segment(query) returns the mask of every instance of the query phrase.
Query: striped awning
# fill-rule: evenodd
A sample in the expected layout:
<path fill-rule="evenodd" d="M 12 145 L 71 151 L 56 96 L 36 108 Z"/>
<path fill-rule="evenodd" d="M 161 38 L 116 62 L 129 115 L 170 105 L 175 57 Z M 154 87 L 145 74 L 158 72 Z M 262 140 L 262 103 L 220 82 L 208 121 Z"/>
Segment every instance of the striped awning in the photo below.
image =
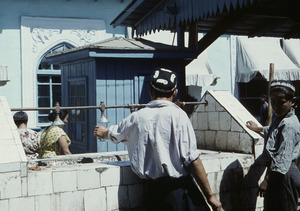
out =
<path fill-rule="evenodd" d="M 111 23 L 114 27 L 119 25 L 126 26 L 130 26 L 136 29 L 137 35 L 141 35 L 153 32 L 164 29 L 170 29 L 174 27 L 174 23 L 178 24 L 181 23 L 185 23 L 189 21 L 195 21 L 212 16 L 216 16 L 219 12 L 234 10 L 238 7 L 242 8 L 249 5 L 253 3 L 254 0 L 160 0 L 138 0 L 134 1 L 125 8 Z"/>

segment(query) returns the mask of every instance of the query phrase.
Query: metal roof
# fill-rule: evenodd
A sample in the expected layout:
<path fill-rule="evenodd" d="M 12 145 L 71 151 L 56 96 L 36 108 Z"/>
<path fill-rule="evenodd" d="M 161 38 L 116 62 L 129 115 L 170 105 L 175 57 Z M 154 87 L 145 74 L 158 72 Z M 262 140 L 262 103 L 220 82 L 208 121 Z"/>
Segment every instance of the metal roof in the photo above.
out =
<path fill-rule="evenodd" d="M 250 37 L 259 36 L 293 38 L 300 38 L 300 0 L 160 0 L 135 0 L 117 17 L 111 23 L 114 27 L 120 25 L 133 27 L 136 31 L 137 36 L 163 29 L 170 30 L 176 30 L 179 24 L 186 24 L 186 30 L 188 30 L 188 22 L 197 21 L 197 26 L 198 32 L 207 33 L 211 31 L 222 31 L 222 34 L 241 35 L 245 35 Z"/>
<path fill-rule="evenodd" d="M 95 57 L 100 58 L 158 58 L 173 59 L 175 58 L 187 60 L 191 60 L 197 57 L 197 55 L 195 51 L 188 48 L 168 45 L 160 43 L 150 41 L 140 38 L 136 38 L 130 39 L 122 37 L 115 37 L 99 42 L 83 46 L 70 49 L 53 54 L 46 57 L 48 62 L 53 63 L 61 63 L 68 62 L 90 57 L 95 58 Z"/>

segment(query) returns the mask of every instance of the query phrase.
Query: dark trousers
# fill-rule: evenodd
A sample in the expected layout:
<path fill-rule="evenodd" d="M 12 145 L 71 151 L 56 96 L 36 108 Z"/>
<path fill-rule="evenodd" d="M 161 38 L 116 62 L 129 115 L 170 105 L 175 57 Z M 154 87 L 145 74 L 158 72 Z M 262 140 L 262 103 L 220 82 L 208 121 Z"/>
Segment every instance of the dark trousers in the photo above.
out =
<path fill-rule="evenodd" d="M 297 211 L 298 200 L 300 191 L 300 173 L 298 167 L 293 162 L 288 172 L 284 175 L 277 172 L 270 172 L 268 184 L 264 201 L 264 211 Z"/>
<path fill-rule="evenodd" d="M 199 211 L 208 211 L 210 210 L 201 193 L 196 185 L 193 180 L 192 176 L 185 176 L 187 177 L 175 178 L 171 178 L 167 177 L 149 181 L 147 182 L 148 186 L 148 191 L 146 195 L 146 207 L 148 211 L 194 211 L 192 210 Z"/>

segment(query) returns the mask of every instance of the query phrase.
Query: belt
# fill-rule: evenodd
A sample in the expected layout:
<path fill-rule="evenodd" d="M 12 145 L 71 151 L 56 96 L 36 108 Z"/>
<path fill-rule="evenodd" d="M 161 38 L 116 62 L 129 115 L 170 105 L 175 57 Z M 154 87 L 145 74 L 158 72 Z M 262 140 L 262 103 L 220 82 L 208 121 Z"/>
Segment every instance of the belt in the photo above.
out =
<path fill-rule="evenodd" d="M 185 187 L 189 185 L 193 184 L 193 180 L 191 176 L 192 175 L 187 175 L 189 176 L 183 176 L 178 178 L 168 177 L 163 177 L 151 180 L 149 180 L 149 183 L 152 185 L 164 187 L 175 188 Z"/>

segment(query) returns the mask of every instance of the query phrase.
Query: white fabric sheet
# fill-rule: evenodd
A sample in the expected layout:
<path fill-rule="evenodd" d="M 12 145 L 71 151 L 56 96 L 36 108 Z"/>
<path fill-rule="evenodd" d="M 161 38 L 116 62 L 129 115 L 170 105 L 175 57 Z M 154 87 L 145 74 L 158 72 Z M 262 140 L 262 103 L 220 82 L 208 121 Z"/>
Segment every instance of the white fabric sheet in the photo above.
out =
<path fill-rule="evenodd" d="M 193 61 L 187 66 L 186 67 L 186 86 L 200 86 L 198 87 L 214 85 L 219 77 L 217 77 L 217 75 L 212 72 L 207 55 L 204 51 L 203 54 L 202 52 L 198 57 L 198 58 Z"/>
<path fill-rule="evenodd" d="M 289 80 L 293 81 L 296 80 L 300 80 L 300 70 L 289 58 L 284 52 L 280 46 L 280 42 L 279 38 L 261 37 L 263 38 L 250 38 L 242 36 L 238 36 L 236 40 L 237 48 L 237 73 L 236 82 L 248 82 L 254 78 L 258 71 L 268 82 L 269 76 L 270 63 L 274 63 L 274 79 Z"/>
<path fill-rule="evenodd" d="M 300 40 L 298 39 L 291 39 L 287 40 L 283 39 L 282 42 L 283 45 L 282 46 L 283 50 L 293 63 L 299 68 L 300 68 Z"/>

